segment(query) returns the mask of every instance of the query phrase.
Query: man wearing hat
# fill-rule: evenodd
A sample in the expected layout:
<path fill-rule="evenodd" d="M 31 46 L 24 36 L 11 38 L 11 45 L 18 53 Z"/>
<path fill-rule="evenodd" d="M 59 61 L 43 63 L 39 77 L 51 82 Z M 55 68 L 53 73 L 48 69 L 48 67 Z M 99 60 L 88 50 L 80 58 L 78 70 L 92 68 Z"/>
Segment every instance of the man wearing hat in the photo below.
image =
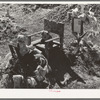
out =
<path fill-rule="evenodd" d="M 22 65 L 22 67 L 24 74 L 24 78 L 27 79 L 27 77 L 31 77 L 35 75 L 35 73 L 34 72 L 41 62 L 41 58 L 40 60 L 41 57 L 44 58 L 44 62 L 45 61 L 45 57 L 41 54 L 41 51 L 37 49 L 36 49 L 33 45 L 31 49 L 29 45 L 28 47 L 26 44 L 26 40 L 25 42 L 26 38 L 25 35 L 18 35 L 17 39 L 18 43 L 17 45 L 19 52 L 20 56 L 19 54 L 20 58 L 21 59 L 19 59 Z"/>
<path fill-rule="evenodd" d="M 23 63 L 23 67 L 25 74 L 25 76 L 29 76 L 33 74 L 33 72 L 36 68 L 37 67 L 37 63 L 35 59 L 35 55 L 34 57 L 35 54 L 40 54 L 41 52 L 39 50 L 32 46 L 32 51 L 31 48 L 29 48 L 26 44 L 26 39 L 25 35 L 18 35 L 17 40 L 18 41 L 17 45 L 19 52 L 20 55 L 19 55 L 21 59 L 22 65 Z"/>

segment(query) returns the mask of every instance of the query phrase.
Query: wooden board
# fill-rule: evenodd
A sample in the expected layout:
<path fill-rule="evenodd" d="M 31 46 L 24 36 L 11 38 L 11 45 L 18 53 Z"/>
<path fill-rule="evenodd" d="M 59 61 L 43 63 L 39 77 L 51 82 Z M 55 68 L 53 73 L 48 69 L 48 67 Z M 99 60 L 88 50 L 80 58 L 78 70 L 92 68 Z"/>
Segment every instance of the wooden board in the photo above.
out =
<path fill-rule="evenodd" d="M 53 33 L 60 35 L 63 35 L 64 31 L 64 24 L 62 23 L 58 23 L 54 21 L 50 21 L 46 19 L 44 19 L 44 30 L 46 30 Z"/>
<path fill-rule="evenodd" d="M 79 36 L 83 35 L 83 23 L 81 19 L 77 18 L 73 18 L 72 21 L 72 33 L 77 36 Z"/>

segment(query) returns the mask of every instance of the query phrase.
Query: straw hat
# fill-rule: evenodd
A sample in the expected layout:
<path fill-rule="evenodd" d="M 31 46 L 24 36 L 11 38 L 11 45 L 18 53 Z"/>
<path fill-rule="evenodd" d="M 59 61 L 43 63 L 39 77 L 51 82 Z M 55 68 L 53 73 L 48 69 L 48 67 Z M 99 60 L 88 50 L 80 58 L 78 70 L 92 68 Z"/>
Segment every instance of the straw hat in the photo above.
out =
<path fill-rule="evenodd" d="M 43 40 L 47 40 L 51 38 L 51 36 L 48 31 L 44 31 L 46 30 L 42 31 L 42 38 Z"/>
<path fill-rule="evenodd" d="M 23 35 L 18 35 L 17 39 L 19 43 L 25 43 L 25 36 Z"/>

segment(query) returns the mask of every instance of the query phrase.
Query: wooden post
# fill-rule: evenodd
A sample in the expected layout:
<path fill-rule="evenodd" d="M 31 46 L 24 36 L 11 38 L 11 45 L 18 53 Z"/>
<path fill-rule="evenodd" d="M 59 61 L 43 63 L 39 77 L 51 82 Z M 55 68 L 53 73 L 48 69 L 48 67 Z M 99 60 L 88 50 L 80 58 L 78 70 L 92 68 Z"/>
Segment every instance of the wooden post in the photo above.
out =
<path fill-rule="evenodd" d="M 31 45 L 31 36 L 27 36 L 27 45 Z"/>
<path fill-rule="evenodd" d="M 15 58 L 15 53 L 14 49 L 12 45 L 9 45 L 10 50 L 13 58 Z"/>
<path fill-rule="evenodd" d="M 83 21 L 81 19 L 77 18 L 73 18 L 72 21 L 72 33 L 77 39 L 83 35 Z"/>
<path fill-rule="evenodd" d="M 60 44 L 61 42 L 60 46 L 62 50 L 63 48 L 63 44 L 64 40 L 63 42 L 64 38 L 64 24 L 62 23 L 58 23 L 58 28 L 59 32 L 58 30 L 60 38 Z M 60 29 L 60 30 L 59 31 L 59 29 Z"/>

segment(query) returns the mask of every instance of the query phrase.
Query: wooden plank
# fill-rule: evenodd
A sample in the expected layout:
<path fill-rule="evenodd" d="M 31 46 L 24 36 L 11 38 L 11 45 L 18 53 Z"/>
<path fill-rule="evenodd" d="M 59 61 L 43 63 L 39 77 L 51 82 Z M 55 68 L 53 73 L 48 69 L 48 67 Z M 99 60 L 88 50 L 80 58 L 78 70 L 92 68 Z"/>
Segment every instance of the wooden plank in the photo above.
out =
<path fill-rule="evenodd" d="M 31 41 L 31 45 L 35 46 L 36 45 L 40 43 L 41 43 L 41 39 L 37 39 L 39 40 L 36 40 L 32 42 Z"/>
<path fill-rule="evenodd" d="M 54 44 L 60 45 L 60 42 L 57 41 L 53 41 Z"/>
<path fill-rule="evenodd" d="M 48 30 L 46 31 L 50 32 L 60 35 L 64 33 L 64 24 L 62 23 L 58 23 L 54 21 L 50 21 L 46 19 L 44 19 L 44 30 Z"/>
<path fill-rule="evenodd" d="M 36 32 L 27 36 L 27 45 L 31 45 L 31 37 L 37 35 L 37 34 L 41 34 L 43 31 L 44 30 L 37 32 Z"/>
<path fill-rule="evenodd" d="M 58 37 L 56 37 L 45 41 L 45 43 L 58 39 L 60 38 Z"/>
<path fill-rule="evenodd" d="M 52 22 L 46 19 L 44 19 L 44 30 L 48 30 L 46 31 L 51 32 L 51 23 L 49 22 Z"/>
<path fill-rule="evenodd" d="M 9 48 L 11 52 L 13 58 L 14 56 L 15 58 L 15 53 L 16 53 L 14 49 L 15 46 L 14 45 L 10 45 L 9 43 Z"/>
<path fill-rule="evenodd" d="M 64 24 L 60 22 L 57 24 L 58 35 L 59 34 L 61 36 L 63 36 L 64 32 Z"/>
<path fill-rule="evenodd" d="M 49 28 L 51 28 L 51 32 L 54 33 L 58 34 L 58 29 L 57 31 L 58 25 L 56 22 L 52 21 L 50 23 L 51 27 Z"/>
<path fill-rule="evenodd" d="M 28 35 L 30 37 L 31 35 L 31 37 L 37 35 L 37 34 L 41 34 L 43 31 L 44 30 L 37 32 L 36 32 L 32 34 Z"/>
<path fill-rule="evenodd" d="M 78 37 L 82 35 L 83 35 L 83 23 L 81 19 L 77 18 L 73 18 L 72 21 L 72 32 L 74 35 L 75 36 L 76 35 Z"/>

